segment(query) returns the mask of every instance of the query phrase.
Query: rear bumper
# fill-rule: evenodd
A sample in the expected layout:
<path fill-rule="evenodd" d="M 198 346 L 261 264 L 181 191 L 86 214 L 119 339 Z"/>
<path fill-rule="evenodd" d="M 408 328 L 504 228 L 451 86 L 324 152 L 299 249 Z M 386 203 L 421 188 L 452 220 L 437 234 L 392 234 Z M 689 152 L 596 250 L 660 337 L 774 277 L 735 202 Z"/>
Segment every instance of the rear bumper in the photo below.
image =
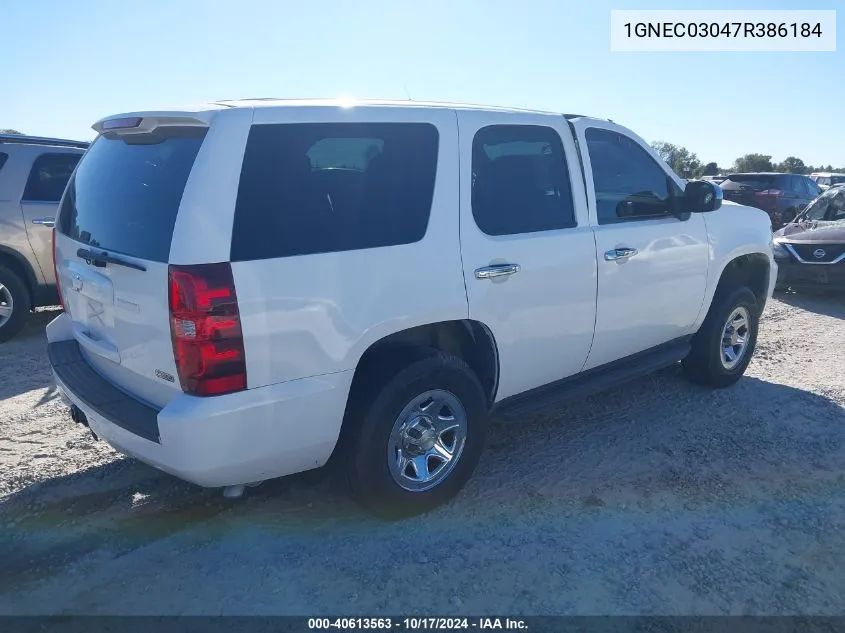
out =
<path fill-rule="evenodd" d="M 798 262 L 778 260 L 777 286 L 801 287 L 837 290 L 845 290 L 845 262 L 837 264 L 825 265 L 802 264 Z"/>
<path fill-rule="evenodd" d="M 292 381 L 222 396 L 203 398 L 180 394 L 159 411 L 123 393 L 93 371 L 83 358 L 75 340 L 50 342 L 50 359 L 57 385 L 63 396 L 85 413 L 91 430 L 118 451 L 180 478 L 207 487 L 242 484 L 292 474 L 324 465 L 334 449 L 339 433 L 353 372 L 349 371 Z"/>

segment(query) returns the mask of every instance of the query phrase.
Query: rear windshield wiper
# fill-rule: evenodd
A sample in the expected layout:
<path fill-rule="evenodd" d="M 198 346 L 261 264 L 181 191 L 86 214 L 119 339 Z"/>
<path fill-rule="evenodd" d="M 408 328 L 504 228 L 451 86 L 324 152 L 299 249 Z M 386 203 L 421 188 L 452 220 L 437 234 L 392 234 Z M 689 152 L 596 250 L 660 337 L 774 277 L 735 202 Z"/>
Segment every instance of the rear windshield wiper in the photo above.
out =
<path fill-rule="evenodd" d="M 89 264 L 98 267 L 104 267 L 109 263 L 126 267 L 146 272 L 146 267 L 127 260 L 117 257 L 106 252 L 97 252 L 84 248 L 78 248 L 76 255 L 83 259 Z"/>

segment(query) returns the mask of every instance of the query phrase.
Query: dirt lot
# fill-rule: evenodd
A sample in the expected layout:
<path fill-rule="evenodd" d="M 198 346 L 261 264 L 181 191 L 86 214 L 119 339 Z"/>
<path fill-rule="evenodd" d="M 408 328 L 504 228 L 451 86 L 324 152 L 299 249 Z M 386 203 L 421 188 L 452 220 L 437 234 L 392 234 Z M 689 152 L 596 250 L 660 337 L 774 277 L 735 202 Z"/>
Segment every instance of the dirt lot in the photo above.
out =
<path fill-rule="evenodd" d="M 371 520 L 335 490 L 320 471 L 267 483 L 235 503 L 119 456 L 70 421 L 53 388 L 45 356 L 44 325 L 55 313 L 37 314 L 23 334 L 0 349 L 0 613 L 225 614 L 592 614 L 845 614 L 845 299 L 790 296 L 771 303 L 766 312 L 757 353 L 746 377 L 730 390 L 715 392 L 689 385 L 675 368 L 518 424 L 496 425 L 476 476 L 455 502 L 427 516 L 392 524 Z"/>

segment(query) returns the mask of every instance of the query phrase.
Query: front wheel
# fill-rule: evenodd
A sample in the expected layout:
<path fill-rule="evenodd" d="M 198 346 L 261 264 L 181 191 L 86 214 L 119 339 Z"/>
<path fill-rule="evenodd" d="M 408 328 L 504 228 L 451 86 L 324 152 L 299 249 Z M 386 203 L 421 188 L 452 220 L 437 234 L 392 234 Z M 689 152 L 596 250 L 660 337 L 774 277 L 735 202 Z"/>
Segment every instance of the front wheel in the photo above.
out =
<path fill-rule="evenodd" d="M 473 473 L 484 446 L 487 421 L 487 400 L 478 379 L 463 361 L 438 351 L 411 364 L 373 388 L 356 393 L 344 424 L 352 425 L 344 451 L 343 468 L 354 498 L 365 507 L 376 514 L 392 518 L 423 513 L 445 503 L 458 493 Z"/>
<path fill-rule="evenodd" d="M 738 381 L 745 371 L 751 360 L 756 343 L 760 316 L 755 295 L 745 286 L 729 292 L 721 293 L 714 299 L 714 303 L 703 324 L 693 339 L 691 353 L 682 362 L 683 369 L 688 378 L 695 382 L 715 387 L 727 387 Z"/>

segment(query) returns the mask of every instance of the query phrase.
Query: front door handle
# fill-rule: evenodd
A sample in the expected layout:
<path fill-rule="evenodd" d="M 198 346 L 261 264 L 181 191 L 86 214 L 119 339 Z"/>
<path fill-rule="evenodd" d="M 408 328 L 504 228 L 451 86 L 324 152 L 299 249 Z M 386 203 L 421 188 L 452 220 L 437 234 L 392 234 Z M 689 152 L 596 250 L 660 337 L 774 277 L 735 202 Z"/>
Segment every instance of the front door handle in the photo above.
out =
<path fill-rule="evenodd" d="M 517 264 L 508 264 L 502 264 L 492 265 L 476 269 L 475 274 L 476 279 L 482 280 L 495 278 L 514 274 L 520 271 L 520 266 Z"/>
<path fill-rule="evenodd" d="M 638 254 L 638 250 L 635 248 L 622 247 L 606 251 L 604 257 L 606 261 L 616 261 L 628 259 Z"/>
<path fill-rule="evenodd" d="M 36 218 L 32 220 L 32 224 L 36 225 L 40 225 L 52 228 L 55 224 L 55 218 L 51 217 L 46 217 L 42 218 Z"/>

